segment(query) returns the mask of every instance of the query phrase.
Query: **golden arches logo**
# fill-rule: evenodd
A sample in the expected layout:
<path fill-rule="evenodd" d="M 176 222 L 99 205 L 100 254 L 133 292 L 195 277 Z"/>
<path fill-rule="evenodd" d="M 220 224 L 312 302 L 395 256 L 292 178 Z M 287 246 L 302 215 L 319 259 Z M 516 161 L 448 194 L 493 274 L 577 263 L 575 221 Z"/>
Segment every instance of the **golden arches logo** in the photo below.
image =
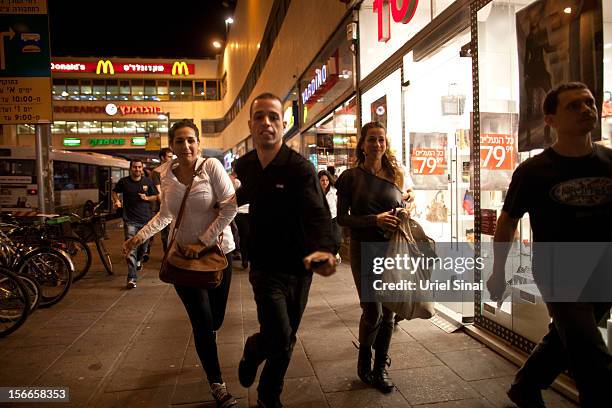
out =
<path fill-rule="evenodd" d="M 114 75 L 114 68 L 112 62 L 109 60 L 99 60 L 97 64 L 96 70 L 96 74 L 98 75 L 102 72 L 103 74 L 107 74 L 110 73 L 110 75 Z"/>
<path fill-rule="evenodd" d="M 173 65 L 172 70 L 171 72 L 173 76 L 176 75 L 183 75 L 187 76 L 190 75 L 189 69 L 187 64 L 183 61 L 175 61 Z"/>

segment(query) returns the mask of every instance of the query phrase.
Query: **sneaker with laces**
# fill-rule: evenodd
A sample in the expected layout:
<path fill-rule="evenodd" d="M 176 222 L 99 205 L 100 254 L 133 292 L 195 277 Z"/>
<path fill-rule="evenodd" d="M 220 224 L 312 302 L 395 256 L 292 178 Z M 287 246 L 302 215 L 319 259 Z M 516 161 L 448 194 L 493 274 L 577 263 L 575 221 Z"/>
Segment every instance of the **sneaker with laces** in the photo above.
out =
<path fill-rule="evenodd" d="M 237 403 L 236 399 L 227 391 L 227 387 L 225 383 L 211 383 L 211 392 L 216 402 L 218 408 L 224 408 L 236 405 Z"/>
<path fill-rule="evenodd" d="M 136 283 L 135 279 L 130 279 L 127 283 L 127 288 L 130 289 L 136 288 Z"/>
<path fill-rule="evenodd" d="M 518 408 L 547 408 L 543 400 L 541 392 L 539 389 L 518 384 L 513 384 L 509 390 L 508 389 L 507 395 L 512 402 L 515 403 Z"/>

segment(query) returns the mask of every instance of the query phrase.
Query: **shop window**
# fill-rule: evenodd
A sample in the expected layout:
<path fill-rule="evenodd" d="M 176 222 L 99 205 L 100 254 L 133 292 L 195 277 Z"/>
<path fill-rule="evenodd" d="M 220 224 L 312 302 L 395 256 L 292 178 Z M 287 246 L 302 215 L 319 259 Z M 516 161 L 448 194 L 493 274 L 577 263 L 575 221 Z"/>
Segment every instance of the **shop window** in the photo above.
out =
<path fill-rule="evenodd" d="M 94 100 L 106 100 L 106 84 L 105 80 L 94 80 L 93 83 L 93 94 Z"/>
<path fill-rule="evenodd" d="M 145 80 L 144 83 L 144 99 L 147 100 L 157 100 L 157 88 L 155 80 Z"/>
<path fill-rule="evenodd" d="M 78 123 L 75 121 L 67 121 L 66 124 L 66 134 L 78 134 Z"/>
<path fill-rule="evenodd" d="M 92 82 L 91 80 L 84 79 L 86 80 L 80 80 L 80 99 L 83 100 L 92 100 L 95 98 L 91 95 L 93 95 L 93 91 Z"/>
<path fill-rule="evenodd" d="M 147 121 L 146 124 L 146 132 L 158 132 L 159 128 L 159 122 L 157 121 Z"/>
<path fill-rule="evenodd" d="M 54 101 L 55 100 L 65 100 L 68 95 L 67 91 L 66 90 L 66 81 L 63 79 L 53 79 L 52 93 Z"/>
<path fill-rule="evenodd" d="M 22 124 L 18 124 L 17 127 L 17 134 L 20 135 L 30 135 L 35 134 L 35 127 L 34 125 Z"/>
<path fill-rule="evenodd" d="M 106 90 L 107 100 L 118 100 L 119 98 L 119 90 L 118 81 L 116 80 L 106 80 Z"/>
<path fill-rule="evenodd" d="M 132 80 L 131 83 L 131 99 L 136 100 L 143 100 L 144 98 L 144 80 Z"/>
<path fill-rule="evenodd" d="M 90 130 L 90 134 L 98 134 L 102 133 L 101 121 L 92 121 L 91 124 Z"/>
<path fill-rule="evenodd" d="M 135 133 L 136 131 L 137 126 L 135 121 L 126 121 L 125 123 L 124 121 L 125 127 L 125 133 Z"/>
<path fill-rule="evenodd" d="M 121 121 L 114 121 L 113 124 L 113 133 L 117 134 L 121 134 L 125 133 L 125 122 Z"/>
<path fill-rule="evenodd" d="M 166 80 L 157 80 L 157 92 L 158 100 L 165 101 L 165 100 L 169 100 L 169 90 L 168 81 Z"/>
<path fill-rule="evenodd" d="M 147 122 L 141 121 L 137 122 L 136 123 L 136 133 L 145 133 L 147 132 L 146 128 Z"/>
<path fill-rule="evenodd" d="M 52 125 L 52 133 L 57 134 L 64 134 L 68 133 L 67 130 L 67 123 L 64 121 L 54 121 Z"/>
<path fill-rule="evenodd" d="M 113 132 L 113 122 L 109 121 L 105 121 L 101 122 L 102 133 L 107 134 L 112 134 Z"/>
<path fill-rule="evenodd" d="M 79 122 L 78 123 L 78 132 L 81 134 L 89 134 L 92 126 L 91 127 L 91 122 L 87 121 L 81 121 Z"/>
<path fill-rule="evenodd" d="M 169 83 L 169 95 L 170 95 L 169 99 L 172 100 L 180 100 L 181 98 L 181 84 L 179 80 L 170 80 Z"/>
<path fill-rule="evenodd" d="M 218 100 L 218 81 L 206 81 L 206 90 L 205 94 L 206 96 L 206 100 Z"/>
<path fill-rule="evenodd" d="M 227 90 L 227 72 L 224 72 L 221 82 L 221 99 L 225 97 Z"/>
<path fill-rule="evenodd" d="M 67 98 L 70 100 L 79 100 L 80 98 L 80 93 L 79 80 L 77 79 L 67 79 L 66 82 L 66 90 L 68 94 Z"/>
<path fill-rule="evenodd" d="M 197 100 L 204 100 L 207 95 L 206 94 L 204 85 L 204 81 L 194 81 L 195 92 L 194 99 Z"/>
<path fill-rule="evenodd" d="M 120 99 L 123 100 L 128 100 L 131 94 L 130 80 L 119 80 L 119 91 Z"/>
<path fill-rule="evenodd" d="M 184 100 L 192 100 L 193 96 L 193 91 L 192 86 L 193 88 L 193 83 L 192 81 L 182 80 L 181 83 L 181 99 Z"/>

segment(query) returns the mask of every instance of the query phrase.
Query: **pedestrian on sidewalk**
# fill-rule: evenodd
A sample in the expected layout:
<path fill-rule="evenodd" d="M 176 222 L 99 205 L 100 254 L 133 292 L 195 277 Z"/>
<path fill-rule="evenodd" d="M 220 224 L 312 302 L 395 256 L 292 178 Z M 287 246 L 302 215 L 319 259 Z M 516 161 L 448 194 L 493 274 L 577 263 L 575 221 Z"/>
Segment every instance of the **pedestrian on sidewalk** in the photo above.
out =
<path fill-rule="evenodd" d="M 371 288 L 372 270 L 372 260 L 362 259 L 362 244 L 375 243 L 367 252 L 369 256 L 379 252 L 382 257 L 386 255 L 385 243 L 389 241 L 390 232 L 396 230 L 401 220 L 392 214 L 396 208 L 404 207 L 404 198 L 409 201 L 413 200 L 411 180 L 403 171 L 390 149 L 385 127 L 381 122 L 371 122 L 364 125 L 356 148 L 357 167 L 344 171 L 336 182 L 338 201 L 338 224 L 350 228 L 350 255 L 351 269 L 360 300 L 362 311 L 359 328 L 359 351 L 357 369 L 358 376 L 364 383 L 372 385 L 382 392 L 387 393 L 393 390 L 394 384 L 389 377 L 386 368 L 391 363 L 388 354 L 394 326 L 394 313 L 383 306 L 381 302 L 367 300 L 364 291 L 366 287 Z M 373 370 L 371 365 L 372 347 L 375 352 Z"/>
<path fill-rule="evenodd" d="M 332 221 L 332 232 L 337 246 L 339 249 L 342 242 L 342 231 L 337 222 L 337 192 L 335 186 L 336 179 L 334 177 L 328 170 L 321 170 L 318 174 L 319 181 L 329 207 Z M 342 261 L 338 253 L 335 255 L 338 262 Z"/>
<path fill-rule="evenodd" d="M 247 339 L 239 369 L 239 380 L 243 386 L 250 387 L 254 382 L 258 366 L 265 361 L 258 388 L 258 406 L 264 408 L 282 408 L 280 397 L 283 388 L 284 378 L 296 339 L 296 335 L 308 298 L 313 272 L 326 276 L 335 272 L 335 259 L 336 245 L 332 234 L 330 213 L 313 166 L 299 154 L 286 146 L 282 140 L 284 126 L 282 102 L 276 95 L 265 93 L 256 97 L 251 104 L 249 125 L 256 149 L 237 160 L 236 173 L 242 185 L 237 194 L 239 205 L 250 203 L 249 212 L 251 232 L 249 256 L 250 266 L 249 279 L 253 288 L 260 328 L 259 332 L 252 335 Z"/>
<path fill-rule="evenodd" d="M 157 201 L 154 206 L 154 213 L 160 212 L 159 211 L 162 199 L 161 194 L 161 181 L 160 170 L 163 164 L 173 160 L 174 155 L 170 147 L 161 148 L 158 154 L 160 161 L 160 165 L 152 171 L 152 179 L 157 189 L 160 193 Z M 166 252 L 168 244 L 169 227 L 165 227 L 160 233 L 161 237 L 162 245 L 164 253 Z"/>
<path fill-rule="evenodd" d="M 222 378 L 216 341 L 216 333 L 223 323 L 232 275 L 232 262 L 230 252 L 234 250 L 234 243 L 229 225 L 236 213 L 236 205 L 235 192 L 231 181 L 219 160 L 202 158 L 199 141 L 199 130 L 193 122 L 185 119 L 174 123 L 169 132 L 169 142 L 178 159 L 163 164 L 160 169 L 162 196 L 160 212 L 131 239 L 124 244 L 124 251 L 129 251 L 176 220 L 187 186 L 194 182 L 186 202 L 181 226 L 175 240 L 184 250 L 186 256 L 195 256 L 207 248 L 215 245 L 218 238 L 222 233 L 221 247 L 228 260 L 228 266 L 223 272 L 222 283 L 215 289 L 205 289 L 186 286 L 175 285 L 175 289 L 185 307 L 193 329 L 195 346 L 218 407 L 225 408 L 236 404 L 236 400 L 228 391 Z M 201 172 L 193 180 L 193 172 L 205 161 Z"/>
<path fill-rule="evenodd" d="M 486 284 L 492 300 L 501 300 L 505 287 L 505 266 L 510 245 L 514 239 L 518 223 L 524 214 L 528 212 L 534 240 L 533 277 L 545 301 L 551 320 L 548 332 L 536 347 L 517 374 L 508 394 L 509 398 L 520 407 L 540 408 L 545 406 L 540 390 L 549 387 L 558 375 L 569 368 L 578 388 L 581 407 L 604 407 L 612 381 L 612 357 L 607 350 L 597 324 L 611 310 L 612 302 L 564 302 L 549 298 L 550 288 L 557 281 L 558 289 L 563 286 L 561 270 L 549 271 L 548 252 L 543 249 L 553 243 L 612 242 L 612 150 L 592 141 L 591 134 L 599 119 L 595 100 L 590 90 L 583 83 L 573 82 L 561 84 L 546 95 L 543 105 L 545 123 L 557 131 L 557 141 L 541 153 L 523 162 L 514 172 L 496 228 L 493 271 Z M 604 265 L 604 274 L 609 274 L 610 265 Z M 571 272 L 580 272 L 586 275 L 589 270 Z"/>
<path fill-rule="evenodd" d="M 152 217 L 151 202 L 157 201 L 157 197 L 159 193 L 151 179 L 144 176 L 144 166 L 142 160 L 135 159 L 130 162 L 130 172 L 129 176 L 120 179 L 112 191 L 113 204 L 115 208 L 123 207 L 124 236 L 126 240 L 131 239 Z M 142 241 L 137 247 L 126 254 L 128 272 L 127 279 L 127 288 L 132 289 L 136 287 L 137 275 L 137 271 L 141 271 L 148 245 L 148 241 Z M 119 194 L 122 194 L 123 202 L 119 199 Z"/>

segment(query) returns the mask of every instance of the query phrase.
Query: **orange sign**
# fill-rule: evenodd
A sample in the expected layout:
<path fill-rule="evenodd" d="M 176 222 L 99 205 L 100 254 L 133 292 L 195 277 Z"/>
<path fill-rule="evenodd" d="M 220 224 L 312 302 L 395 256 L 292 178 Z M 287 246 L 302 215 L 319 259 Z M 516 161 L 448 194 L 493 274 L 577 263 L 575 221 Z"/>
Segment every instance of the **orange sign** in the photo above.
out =
<path fill-rule="evenodd" d="M 513 170 L 515 166 L 516 152 L 516 140 L 512 135 L 504 134 L 481 134 L 480 143 L 481 169 L 498 170 Z"/>
<path fill-rule="evenodd" d="M 446 149 L 418 147 L 413 149 L 411 157 L 412 170 L 413 174 L 428 175 L 442 175 L 446 173 Z"/>

